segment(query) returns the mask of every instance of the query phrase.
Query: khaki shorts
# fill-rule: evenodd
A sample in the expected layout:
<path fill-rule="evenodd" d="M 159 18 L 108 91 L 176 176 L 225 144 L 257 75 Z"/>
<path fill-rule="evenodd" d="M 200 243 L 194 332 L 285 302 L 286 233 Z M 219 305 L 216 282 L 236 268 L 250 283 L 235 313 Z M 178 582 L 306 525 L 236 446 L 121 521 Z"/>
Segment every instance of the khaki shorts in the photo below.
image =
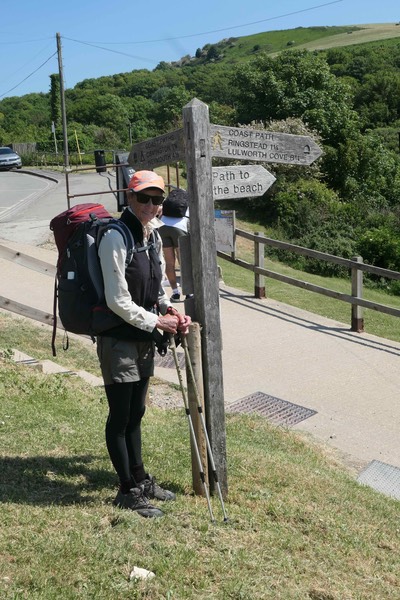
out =
<path fill-rule="evenodd" d="M 158 229 L 158 231 L 162 240 L 164 248 L 179 248 L 179 238 L 188 234 L 179 228 L 167 225 L 164 225 Z"/>
<path fill-rule="evenodd" d="M 105 384 L 136 382 L 143 378 L 151 377 L 154 373 L 154 343 L 150 341 L 127 341 L 105 336 L 98 336 L 97 341 L 97 351 L 103 378 Z"/>

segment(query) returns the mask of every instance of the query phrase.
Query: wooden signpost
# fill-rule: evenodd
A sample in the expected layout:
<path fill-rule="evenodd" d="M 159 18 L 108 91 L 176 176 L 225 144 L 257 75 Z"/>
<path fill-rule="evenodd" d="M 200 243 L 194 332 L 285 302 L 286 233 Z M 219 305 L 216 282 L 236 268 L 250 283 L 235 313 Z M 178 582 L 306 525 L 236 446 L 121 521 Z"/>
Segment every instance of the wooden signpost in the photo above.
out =
<path fill-rule="evenodd" d="M 210 124 L 207 104 L 194 99 L 183 108 L 183 128 L 134 145 L 129 155 L 128 162 L 135 170 L 150 169 L 182 160 L 186 160 L 187 184 L 190 213 L 190 234 L 189 238 L 191 269 L 186 265 L 184 270 L 191 272 L 190 290 L 195 295 L 190 300 L 193 307 L 192 316 L 200 324 L 201 336 L 204 400 L 208 434 L 221 489 L 226 496 L 228 488 L 227 481 L 225 415 L 222 368 L 222 343 L 219 307 L 219 287 L 215 229 L 214 200 L 260 196 L 274 183 L 275 177 L 260 165 L 244 165 L 212 168 L 212 157 L 259 162 L 282 163 L 302 166 L 311 164 L 322 154 L 321 150 L 310 137 L 246 128 L 229 127 Z M 215 487 L 210 480 L 210 489 Z"/>
<path fill-rule="evenodd" d="M 213 196 L 214 200 L 242 198 L 257 196 L 261 196 L 269 189 L 276 179 L 267 169 L 260 165 L 246 165 L 242 166 L 212 167 L 213 185 Z"/>
<path fill-rule="evenodd" d="M 210 125 L 207 105 L 194 98 L 190 103 L 183 108 L 183 122 L 185 135 L 186 163 L 190 217 L 190 242 L 192 262 L 194 313 L 195 320 L 200 323 L 201 329 L 204 400 L 208 434 L 222 492 L 226 495 L 228 487 L 227 480 L 225 414 L 222 366 L 222 342 L 219 303 L 219 283 L 214 222 L 214 208 L 212 174 L 212 157 L 210 139 Z M 214 490 L 214 483 L 210 478 L 210 489 Z"/>
<path fill-rule="evenodd" d="M 311 137 L 261 130 L 215 125 L 211 125 L 211 138 L 212 156 L 234 160 L 241 160 L 302 165 L 308 165 L 315 161 L 323 153 Z"/>
<path fill-rule="evenodd" d="M 173 163 L 185 158 L 185 153 L 183 129 L 179 129 L 168 133 L 133 145 L 128 158 L 128 163 L 136 169 L 134 170 L 148 169 Z"/>

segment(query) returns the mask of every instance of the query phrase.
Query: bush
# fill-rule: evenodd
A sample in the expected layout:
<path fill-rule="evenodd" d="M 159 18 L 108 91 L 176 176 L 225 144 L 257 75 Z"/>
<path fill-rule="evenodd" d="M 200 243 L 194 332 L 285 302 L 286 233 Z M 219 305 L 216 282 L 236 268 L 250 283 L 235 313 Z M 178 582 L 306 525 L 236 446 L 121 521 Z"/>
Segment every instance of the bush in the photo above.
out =
<path fill-rule="evenodd" d="M 317 229 L 323 222 L 330 222 L 335 218 L 338 213 L 342 211 L 343 206 L 339 201 L 336 193 L 330 190 L 321 182 L 313 180 L 305 180 L 301 179 L 296 182 L 288 185 L 284 191 L 278 192 L 271 202 L 275 207 L 277 223 L 289 240 L 300 239 L 311 231 Z"/>
<path fill-rule="evenodd" d="M 356 253 L 355 232 L 350 225 L 343 225 L 339 227 L 333 222 L 331 223 L 326 223 L 301 238 L 297 243 L 302 246 L 339 257 L 351 259 Z M 323 276 L 330 276 L 344 277 L 348 276 L 348 269 L 344 266 L 320 260 L 310 258 L 306 258 L 305 269 L 307 272 L 317 274 Z"/>
<path fill-rule="evenodd" d="M 357 243 L 357 252 L 363 257 L 364 261 L 376 266 L 397 271 L 400 271 L 400 237 L 398 233 L 387 227 L 380 227 L 374 230 L 370 230 L 361 235 Z"/>

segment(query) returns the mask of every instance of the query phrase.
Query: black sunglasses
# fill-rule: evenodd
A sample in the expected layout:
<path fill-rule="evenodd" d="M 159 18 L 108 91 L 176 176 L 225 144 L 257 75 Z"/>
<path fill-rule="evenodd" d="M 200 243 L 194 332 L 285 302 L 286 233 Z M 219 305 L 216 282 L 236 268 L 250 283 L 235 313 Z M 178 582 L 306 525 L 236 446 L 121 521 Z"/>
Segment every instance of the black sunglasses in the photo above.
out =
<path fill-rule="evenodd" d="M 157 206 L 161 205 L 164 200 L 164 196 L 154 195 L 155 196 L 145 194 L 138 192 L 136 192 L 136 198 L 138 202 L 142 204 L 147 204 L 150 199 L 153 205 L 153 206 Z"/>

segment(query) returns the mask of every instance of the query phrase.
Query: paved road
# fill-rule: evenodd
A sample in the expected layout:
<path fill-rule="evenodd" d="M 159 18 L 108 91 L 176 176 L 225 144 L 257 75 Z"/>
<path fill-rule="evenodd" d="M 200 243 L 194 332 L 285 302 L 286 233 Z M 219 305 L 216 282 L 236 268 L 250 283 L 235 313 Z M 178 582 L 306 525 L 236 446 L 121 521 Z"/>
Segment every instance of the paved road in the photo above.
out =
<path fill-rule="evenodd" d="M 38 174 L 26 171 L 0 172 L 0 238 L 35 245 L 43 244 L 50 237 L 49 222 L 51 218 L 68 207 L 64 175 L 52 172 L 47 174 L 42 172 Z M 88 196 L 71 198 L 71 205 L 87 202 L 100 202 L 111 212 L 116 212 L 117 202 L 113 193 L 105 193 L 115 188 L 115 175 L 109 172 L 101 173 L 89 173 L 81 172 L 69 175 L 70 194 L 92 193 L 99 192 L 94 196 Z"/>
<path fill-rule="evenodd" d="M 12 214 L 17 212 L 30 203 L 39 198 L 49 190 L 55 187 L 56 183 L 50 179 L 38 177 L 33 177 L 32 175 L 18 171 L 0 171 L 0 221 L 3 222 L 11 218 Z"/>

